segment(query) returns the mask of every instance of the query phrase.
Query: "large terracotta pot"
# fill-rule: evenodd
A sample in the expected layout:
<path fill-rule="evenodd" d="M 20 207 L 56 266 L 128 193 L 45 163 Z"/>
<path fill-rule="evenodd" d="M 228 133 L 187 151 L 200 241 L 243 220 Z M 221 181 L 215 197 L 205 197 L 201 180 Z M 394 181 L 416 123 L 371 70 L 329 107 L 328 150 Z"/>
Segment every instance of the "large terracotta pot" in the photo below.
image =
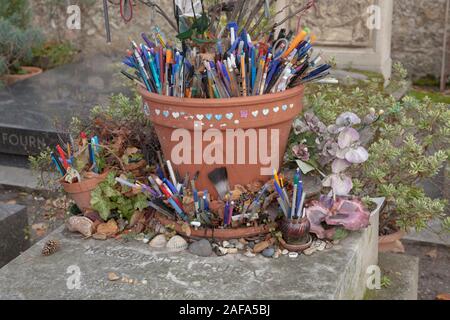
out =
<path fill-rule="evenodd" d="M 27 66 L 20 67 L 28 73 L 22 74 L 8 74 L 3 76 L 2 79 L 6 84 L 7 85 L 11 85 L 16 82 L 24 80 L 30 78 L 43 72 L 42 68 Z"/>
<path fill-rule="evenodd" d="M 403 231 L 397 231 L 397 232 L 387 235 L 383 236 L 379 236 L 378 244 L 378 248 L 379 252 L 385 252 L 404 253 L 405 249 L 401 241 L 401 239 L 407 234 Z"/>
<path fill-rule="evenodd" d="M 88 211 L 92 210 L 90 206 L 91 195 L 91 191 L 95 189 L 99 183 L 101 183 L 107 177 L 108 173 L 106 170 L 104 173 L 88 178 L 83 179 L 81 182 L 73 183 L 69 183 L 61 179 L 60 182 L 63 188 L 70 198 L 75 201 L 80 210 L 84 211 Z"/>
<path fill-rule="evenodd" d="M 293 119 L 302 111 L 303 86 L 299 86 L 283 92 L 258 96 L 244 97 L 225 99 L 197 99 L 172 97 L 155 94 L 139 87 L 144 103 L 144 111 L 153 123 L 160 142 L 165 159 L 169 159 L 182 177 L 187 173 L 192 177 L 198 170 L 200 173 L 197 183 L 198 190 L 207 189 L 216 198 L 216 192 L 207 175 L 216 168 L 226 166 L 228 174 L 228 179 L 232 188 L 236 183 L 244 185 L 258 180 L 263 181 L 268 180 L 273 169 L 279 169 L 285 151 Z M 186 161 L 179 161 L 172 156 L 172 150 L 184 139 L 179 136 L 171 137 L 176 129 L 187 129 L 190 136 L 189 148 L 186 153 L 190 163 Z M 226 129 L 242 129 L 249 135 L 254 128 L 257 138 L 245 138 L 245 144 L 244 149 L 240 149 L 236 138 L 233 145 L 226 140 Z M 202 150 L 211 144 L 212 140 L 224 158 L 222 163 L 205 163 Z M 207 129 L 216 129 L 222 136 L 222 141 L 214 138 L 199 145 L 194 142 L 194 128 L 203 135 Z M 277 155 L 278 163 L 262 163 L 260 153 L 271 154 L 271 147 Z M 229 147 L 234 153 L 234 159 L 225 164 L 227 157 L 227 142 Z M 237 150 L 245 156 L 245 161 L 237 162 Z M 271 134 L 278 132 L 279 136 L 272 141 Z M 261 175 L 261 168 L 267 168 L 267 175 Z M 194 154 L 201 160 L 194 164 Z M 255 157 L 256 161 L 249 162 L 249 156 Z M 178 154 L 175 148 L 174 155 Z"/>

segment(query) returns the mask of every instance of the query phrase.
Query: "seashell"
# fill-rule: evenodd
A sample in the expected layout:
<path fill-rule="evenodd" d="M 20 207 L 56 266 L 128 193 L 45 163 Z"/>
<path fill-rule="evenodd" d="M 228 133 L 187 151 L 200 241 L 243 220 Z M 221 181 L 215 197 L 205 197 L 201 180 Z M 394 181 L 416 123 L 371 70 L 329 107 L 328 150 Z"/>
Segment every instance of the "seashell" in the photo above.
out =
<path fill-rule="evenodd" d="M 185 239 L 182 237 L 178 235 L 175 235 L 168 241 L 166 247 L 171 250 L 174 251 L 182 251 L 186 249 L 187 249 L 188 245 Z"/>
<path fill-rule="evenodd" d="M 94 223 L 89 219 L 85 217 L 79 216 L 73 216 L 68 219 L 68 220 L 66 224 L 69 231 L 74 232 L 78 232 L 85 236 L 85 237 L 89 237 L 91 236 L 94 229 Z"/>
<path fill-rule="evenodd" d="M 166 246 L 167 242 L 167 241 L 164 235 L 162 234 L 160 234 L 156 236 L 149 242 L 149 246 L 153 248 L 163 248 Z"/>
<path fill-rule="evenodd" d="M 282 255 L 286 255 L 290 252 L 286 249 L 283 249 L 281 252 Z"/>
<path fill-rule="evenodd" d="M 296 252 L 289 252 L 289 258 L 297 258 L 299 254 Z"/>
<path fill-rule="evenodd" d="M 120 279 L 121 279 L 117 274 L 113 272 L 109 272 L 108 275 L 108 280 L 112 281 L 116 281 Z"/>

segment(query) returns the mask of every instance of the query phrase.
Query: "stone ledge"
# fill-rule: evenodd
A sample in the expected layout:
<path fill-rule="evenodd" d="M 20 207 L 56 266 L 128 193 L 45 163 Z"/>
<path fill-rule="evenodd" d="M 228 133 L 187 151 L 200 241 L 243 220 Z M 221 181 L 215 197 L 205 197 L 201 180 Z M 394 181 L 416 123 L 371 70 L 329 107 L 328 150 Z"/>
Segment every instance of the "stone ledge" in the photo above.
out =
<path fill-rule="evenodd" d="M 388 253 L 380 253 L 379 258 L 379 266 L 382 272 L 382 276 L 387 276 L 391 282 L 390 286 L 376 290 L 368 291 L 366 298 L 370 300 L 417 300 L 418 286 L 419 258 L 417 257 L 402 254 Z"/>
<path fill-rule="evenodd" d="M 29 241 L 25 239 L 25 229 L 28 225 L 28 218 L 26 212 L 26 207 L 19 205 L 0 204 L 0 233 L 1 237 L 0 242 L 0 268 L 16 257 L 29 247 Z"/>
<path fill-rule="evenodd" d="M 98 241 L 91 239 L 84 240 L 75 234 L 70 234 L 61 227 L 0 270 L 0 299 L 212 299 L 359 299 L 363 297 L 365 281 L 365 266 L 377 263 L 376 241 L 378 214 L 371 217 L 372 225 L 366 230 L 353 233 L 339 244 L 330 249 L 307 257 L 303 255 L 294 260 L 284 255 L 278 259 L 270 259 L 259 256 L 251 258 L 239 254 L 204 258 L 194 256 L 187 252 L 173 253 L 151 249 L 144 243 L 135 241 L 121 242 L 114 240 Z M 41 249 L 47 239 L 59 239 L 61 243 L 61 250 L 48 257 L 41 256 Z M 68 289 L 67 282 L 73 279 L 67 268 L 71 266 L 77 266 L 81 272 L 80 289 Z M 138 284 L 131 284 L 120 281 L 112 282 L 107 279 L 108 272 L 114 272 L 119 275 L 138 280 Z"/>

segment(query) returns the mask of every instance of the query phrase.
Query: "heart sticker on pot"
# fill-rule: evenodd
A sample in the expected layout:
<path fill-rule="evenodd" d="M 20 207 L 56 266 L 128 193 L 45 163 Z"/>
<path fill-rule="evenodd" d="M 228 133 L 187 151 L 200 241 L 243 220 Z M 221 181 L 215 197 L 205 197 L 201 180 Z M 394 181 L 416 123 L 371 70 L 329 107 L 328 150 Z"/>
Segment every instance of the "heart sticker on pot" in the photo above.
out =
<path fill-rule="evenodd" d="M 231 120 L 233 117 L 233 113 L 228 113 L 225 115 L 228 120 Z"/>
<path fill-rule="evenodd" d="M 161 112 L 159 109 L 155 109 L 155 114 L 159 116 Z"/>
<path fill-rule="evenodd" d="M 203 120 L 204 116 L 205 115 L 199 114 L 197 114 L 196 117 L 199 121 Z"/>
<path fill-rule="evenodd" d="M 282 106 L 282 110 L 285 111 L 287 110 L 288 106 L 286 104 Z"/>
<path fill-rule="evenodd" d="M 177 119 L 180 115 L 180 113 L 178 112 L 173 112 L 172 114 L 173 118 Z"/>
<path fill-rule="evenodd" d="M 219 121 L 222 119 L 222 115 L 220 114 L 216 114 L 215 117 L 216 120 Z"/>
<path fill-rule="evenodd" d="M 258 116 L 259 111 L 257 110 L 255 111 L 253 111 L 252 114 L 255 118 Z"/>
<path fill-rule="evenodd" d="M 269 109 L 263 109 L 262 112 L 264 116 L 267 116 L 269 113 Z"/>
<path fill-rule="evenodd" d="M 241 118 L 247 118 L 248 116 L 248 111 L 246 110 L 241 110 L 240 113 Z"/>
<path fill-rule="evenodd" d="M 163 111 L 163 116 L 167 118 L 169 115 L 170 114 L 169 111 Z"/>
<path fill-rule="evenodd" d="M 294 106 L 294 105 L 295 104 L 290 104 L 289 108 L 290 107 L 292 110 Z"/>
<path fill-rule="evenodd" d="M 213 116 L 212 114 L 206 114 L 205 117 L 209 120 L 211 120 Z"/>
<path fill-rule="evenodd" d="M 273 110 L 276 114 L 279 110 L 279 107 L 274 107 Z"/>

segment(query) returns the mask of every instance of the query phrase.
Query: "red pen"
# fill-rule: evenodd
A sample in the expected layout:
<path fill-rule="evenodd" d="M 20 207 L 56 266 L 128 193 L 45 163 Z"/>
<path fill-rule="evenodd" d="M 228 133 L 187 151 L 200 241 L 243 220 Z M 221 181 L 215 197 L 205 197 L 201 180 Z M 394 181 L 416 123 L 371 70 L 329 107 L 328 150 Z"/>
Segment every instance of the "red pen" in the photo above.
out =
<path fill-rule="evenodd" d="M 68 164 L 65 154 L 63 150 L 60 146 L 59 143 L 56 147 L 57 151 L 59 154 L 63 162 L 63 165 L 66 170 L 68 168 Z"/>

